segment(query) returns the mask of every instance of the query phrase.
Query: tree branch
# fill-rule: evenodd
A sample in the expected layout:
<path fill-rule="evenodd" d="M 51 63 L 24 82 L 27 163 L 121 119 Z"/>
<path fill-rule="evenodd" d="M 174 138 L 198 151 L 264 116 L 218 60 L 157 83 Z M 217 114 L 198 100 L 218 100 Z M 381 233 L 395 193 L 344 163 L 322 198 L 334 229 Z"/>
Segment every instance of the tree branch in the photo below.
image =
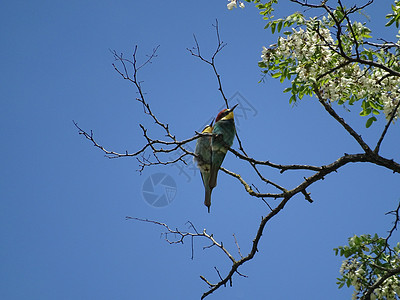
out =
<path fill-rule="evenodd" d="M 339 116 L 327 102 L 322 96 L 320 91 L 316 88 L 314 88 L 314 91 L 319 101 L 325 109 L 338 123 L 342 125 L 345 129 L 358 143 L 366 153 L 371 153 L 372 151 L 370 148 L 362 138 L 359 134 L 356 133 L 354 129 L 345 122 L 344 119 Z"/>
<path fill-rule="evenodd" d="M 379 152 L 380 146 L 385 136 L 390 125 L 393 121 L 399 109 L 400 105 L 400 100 L 397 101 L 399 102 L 395 106 L 392 112 L 391 112 L 389 120 L 388 120 L 384 129 L 380 137 L 374 150 L 374 153 L 378 154 L 377 153 Z"/>
<path fill-rule="evenodd" d="M 386 279 L 387 280 L 390 277 L 400 273 L 400 267 L 398 268 L 397 268 L 389 270 L 387 269 L 386 271 L 387 273 L 383 275 L 380 279 L 371 286 L 368 290 L 360 299 L 361 300 L 369 300 L 371 299 L 371 295 L 375 289 L 382 285 Z M 377 265 L 376 267 L 378 267 Z"/>

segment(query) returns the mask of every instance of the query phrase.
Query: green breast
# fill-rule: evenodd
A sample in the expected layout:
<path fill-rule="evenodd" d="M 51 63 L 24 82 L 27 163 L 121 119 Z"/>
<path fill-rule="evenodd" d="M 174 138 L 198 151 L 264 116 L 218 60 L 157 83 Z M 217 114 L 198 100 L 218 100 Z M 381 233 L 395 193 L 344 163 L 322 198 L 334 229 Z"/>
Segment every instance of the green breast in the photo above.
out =
<path fill-rule="evenodd" d="M 217 143 L 222 147 L 226 146 L 230 147 L 232 146 L 236 131 L 235 128 L 234 120 L 232 119 L 228 119 L 230 120 L 221 120 L 219 121 L 214 125 L 213 132 L 216 136 L 221 136 L 220 140 L 221 141 Z M 218 145 L 214 145 L 214 141 L 218 142 L 218 138 L 213 138 L 213 148 Z"/>

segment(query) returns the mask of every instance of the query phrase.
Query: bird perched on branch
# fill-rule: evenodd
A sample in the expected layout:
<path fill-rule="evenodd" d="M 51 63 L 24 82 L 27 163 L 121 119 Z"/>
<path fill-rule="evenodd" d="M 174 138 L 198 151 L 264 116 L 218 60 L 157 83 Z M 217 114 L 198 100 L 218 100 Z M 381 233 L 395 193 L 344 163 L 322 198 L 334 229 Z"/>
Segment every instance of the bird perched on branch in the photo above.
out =
<path fill-rule="evenodd" d="M 199 137 L 196 144 L 195 153 L 196 155 L 195 160 L 200 170 L 205 191 L 205 199 L 204 203 L 207 207 L 210 213 L 211 199 L 211 193 L 216 184 L 218 171 L 224 159 L 228 149 L 232 146 L 235 134 L 236 134 L 233 111 L 237 105 L 236 105 L 230 109 L 224 109 L 216 116 L 214 127 L 212 123 L 203 129 L 202 133 L 212 133 L 212 136 L 203 136 Z"/>
<path fill-rule="evenodd" d="M 233 110 L 237 107 L 238 103 L 230 109 L 225 109 L 220 112 L 216 117 L 214 126 L 212 132 L 211 146 L 212 152 L 210 173 L 210 177 L 209 186 L 211 190 L 216 186 L 217 182 L 217 175 L 220 167 L 225 157 L 228 150 L 232 145 L 236 133 Z"/>
<path fill-rule="evenodd" d="M 196 157 L 194 157 L 195 162 L 197 162 L 197 165 L 200 170 L 203 183 L 205 190 L 205 198 L 204 203 L 208 208 L 208 212 L 210 212 L 211 198 L 211 193 L 212 189 L 210 189 L 209 185 L 211 162 L 211 158 L 212 154 L 211 149 L 211 135 L 209 136 L 202 136 L 197 139 L 195 150 Z M 211 134 L 213 129 L 212 125 L 214 120 L 208 125 L 203 129 L 202 133 L 207 133 Z"/>

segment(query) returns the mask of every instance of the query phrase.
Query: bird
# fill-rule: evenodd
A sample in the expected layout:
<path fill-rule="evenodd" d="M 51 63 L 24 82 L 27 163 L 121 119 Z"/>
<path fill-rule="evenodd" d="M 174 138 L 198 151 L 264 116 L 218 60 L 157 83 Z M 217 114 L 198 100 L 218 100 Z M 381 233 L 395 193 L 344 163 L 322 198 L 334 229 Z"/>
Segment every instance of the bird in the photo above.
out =
<path fill-rule="evenodd" d="M 217 182 L 217 175 L 220 167 L 226 155 L 228 149 L 232 146 L 233 142 L 236 132 L 234 120 L 234 116 L 233 112 L 238 104 L 236 104 L 230 109 L 225 109 L 218 113 L 212 130 L 211 145 L 211 152 L 212 150 L 209 184 L 210 192 L 216 186 Z"/>
<path fill-rule="evenodd" d="M 207 207 L 210 214 L 211 198 L 211 193 L 212 189 L 209 186 L 211 159 L 212 154 L 211 149 L 211 135 L 209 136 L 200 136 L 197 140 L 195 150 L 195 155 L 194 160 L 197 164 L 197 165 L 200 170 L 201 176 L 205 190 L 205 198 L 204 203 Z M 212 120 L 211 123 L 204 128 L 201 133 L 207 133 L 211 134 L 213 129 L 212 125 L 214 120 Z"/>

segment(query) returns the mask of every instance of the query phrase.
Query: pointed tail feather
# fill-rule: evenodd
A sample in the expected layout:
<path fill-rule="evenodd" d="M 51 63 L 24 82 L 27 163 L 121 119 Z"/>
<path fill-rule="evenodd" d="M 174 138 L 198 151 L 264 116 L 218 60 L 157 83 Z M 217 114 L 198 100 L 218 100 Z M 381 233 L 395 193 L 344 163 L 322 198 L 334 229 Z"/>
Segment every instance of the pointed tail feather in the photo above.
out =
<path fill-rule="evenodd" d="M 208 213 L 210 213 L 211 199 L 211 195 L 212 189 L 207 189 L 206 187 L 205 192 L 205 199 L 204 203 L 206 207 L 207 205 L 208 211 Z"/>
<path fill-rule="evenodd" d="M 210 189 L 212 189 L 216 187 L 217 180 L 217 176 L 219 168 L 214 165 L 211 165 L 210 174 L 209 185 Z"/>
<path fill-rule="evenodd" d="M 210 169 L 210 173 L 209 186 L 212 190 L 217 184 L 217 176 L 221 165 L 226 155 L 226 151 L 220 149 L 218 149 L 213 151 L 212 156 L 212 161 Z"/>

